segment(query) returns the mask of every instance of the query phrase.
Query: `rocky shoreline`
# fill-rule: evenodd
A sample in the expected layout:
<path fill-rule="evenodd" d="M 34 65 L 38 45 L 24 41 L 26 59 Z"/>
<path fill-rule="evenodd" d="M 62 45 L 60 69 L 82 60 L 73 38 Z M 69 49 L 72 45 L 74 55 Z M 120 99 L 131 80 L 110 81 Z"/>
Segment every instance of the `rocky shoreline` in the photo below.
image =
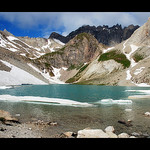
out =
<path fill-rule="evenodd" d="M 87 128 L 80 130 L 76 132 L 69 131 L 60 133 L 60 132 L 61 131 L 57 132 L 57 127 L 60 125 L 56 122 L 47 121 L 39 120 L 33 120 L 23 123 L 22 123 L 16 118 L 11 116 L 9 112 L 1 110 L 0 111 L 0 138 L 150 138 L 150 135 L 149 135 L 145 133 L 137 132 L 133 132 L 130 134 L 124 133 L 123 131 L 117 135 L 115 132 L 115 128 L 112 126 L 107 126 L 104 130 L 104 131 L 101 129 L 95 129 Z M 128 127 L 133 125 L 129 119 L 127 122 L 119 120 L 118 123 L 120 123 Z M 147 111 L 144 115 L 148 117 L 149 117 L 149 113 Z"/>

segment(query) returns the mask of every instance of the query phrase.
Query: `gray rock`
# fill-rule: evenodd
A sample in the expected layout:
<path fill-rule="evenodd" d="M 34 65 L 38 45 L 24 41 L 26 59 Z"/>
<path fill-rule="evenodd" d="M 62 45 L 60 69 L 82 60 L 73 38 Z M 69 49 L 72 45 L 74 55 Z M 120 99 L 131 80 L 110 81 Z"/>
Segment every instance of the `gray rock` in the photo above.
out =
<path fill-rule="evenodd" d="M 85 129 L 83 130 L 79 130 L 78 133 L 77 138 L 109 138 L 109 135 L 105 133 L 105 132 L 100 129 Z"/>
<path fill-rule="evenodd" d="M 115 130 L 113 126 L 109 126 L 105 128 L 105 132 L 114 132 Z"/>
<path fill-rule="evenodd" d="M 118 135 L 118 138 L 129 138 L 129 135 L 126 133 L 122 133 Z"/>

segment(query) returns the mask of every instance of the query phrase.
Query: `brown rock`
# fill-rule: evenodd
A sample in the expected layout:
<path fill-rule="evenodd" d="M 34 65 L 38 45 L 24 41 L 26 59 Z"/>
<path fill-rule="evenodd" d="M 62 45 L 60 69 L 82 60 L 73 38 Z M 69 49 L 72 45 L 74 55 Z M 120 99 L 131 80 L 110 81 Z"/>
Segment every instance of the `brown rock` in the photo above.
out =
<path fill-rule="evenodd" d="M 8 121 L 10 122 L 19 123 L 20 123 L 17 118 L 12 117 L 9 112 L 2 110 L 0 110 L 0 121 L 2 121 L 4 123 L 9 124 Z"/>

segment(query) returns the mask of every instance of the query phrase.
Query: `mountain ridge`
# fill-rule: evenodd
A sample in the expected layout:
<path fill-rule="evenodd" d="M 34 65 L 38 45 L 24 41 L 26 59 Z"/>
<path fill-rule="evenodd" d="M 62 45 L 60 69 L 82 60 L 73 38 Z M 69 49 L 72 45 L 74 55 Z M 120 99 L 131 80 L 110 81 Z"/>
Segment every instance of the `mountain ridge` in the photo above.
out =
<path fill-rule="evenodd" d="M 56 38 L 63 42 L 64 43 L 66 43 L 78 34 L 83 32 L 92 34 L 98 41 L 100 43 L 102 43 L 109 46 L 116 45 L 114 44 L 120 43 L 124 40 L 128 39 L 137 28 L 138 30 L 139 26 L 137 25 L 130 25 L 127 27 L 122 28 L 122 26 L 118 24 L 111 26 L 110 28 L 108 25 L 98 26 L 97 27 L 95 26 L 85 25 L 80 27 L 74 31 L 70 32 L 67 36 L 63 36 L 53 31 L 49 37 L 50 38 Z"/>
<path fill-rule="evenodd" d="M 138 28 L 131 34 L 129 29 L 135 29 L 132 25 L 125 29 L 125 34 L 121 36 L 124 37 L 129 36 L 128 33 L 132 35 L 127 39 L 122 41 L 121 43 L 117 44 L 120 41 L 120 32 L 118 32 L 118 36 L 114 34 L 119 41 L 111 41 L 111 46 L 105 45 L 99 42 L 92 33 L 82 32 L 76 35 L 76 31 L 71 33 L 72 37 L 67 43 L 62 43 L 59 39 L 50 37 L 49 39 L 42 38 L 16 37 L 10 33 L 6 31 L 0 31 L 0 85 L 31 84 L 62 84 L 66 83 L 75 84 L 86 84 L 107 85 L 130 86 L 150 86 L 150 75 L 149 77 L 150 69 L 149 65 L 150 57 L 150 18 L 143 26 Z M 118 29 L 123 27 L 119 25 L 113 26 L 113 30 L 119 31 Z M 103 26 L 102 31 L 109 32 L 109 30 L 107 30 L 108 26 Z M 97 28 L 93 26 L 92 28 Z M 21 74 L 23 77 L 22 79 Z"/>
<path fill-rule="evenodd" d="M 92 84 L 109 85 L 130 86 L 150 86 L 150 74 L 149 76 L 150 70 L 149 64 L 150 58 L 150 17 L 147 22 L 142 26 L 136 30 L 134 32 L 131 36 L 131 37 L 117 45 L 116 46 L 104 49 L 102 55 L 98 56 L 98 58 L 91 63 L 81 74 L 76 83 L 81 84 Z M 117 60 L 122 61 L 124 61 L 123 60 L 121 56 L 122 55 L 129 61 L 130 61 L 130 65 L 126 68 L 122 68 L 115 59 L 114 56 L 112 58 L 111 54 L 113 51 L 121 53 L 120 57 L 119 54 Z M 105 57 L 105 61 L 103 61 L 99 58 L 104 55 L 107 54 L 107 60 Z"/>

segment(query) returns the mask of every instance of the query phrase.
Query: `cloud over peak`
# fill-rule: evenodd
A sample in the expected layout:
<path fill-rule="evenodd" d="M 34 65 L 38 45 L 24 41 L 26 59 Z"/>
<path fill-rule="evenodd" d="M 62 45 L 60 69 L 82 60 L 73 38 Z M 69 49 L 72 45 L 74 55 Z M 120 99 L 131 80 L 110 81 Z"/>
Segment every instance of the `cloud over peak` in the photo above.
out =
<path fill-rule="evenodd" d="M 0 22 L 4 21 L 3 20 L 7 21 L 16 26 L 20 29 L 37 30 L 37 32 L 40 31 L 42 35 L 40 36 L 48 36 L 49 33 L 53 31 L 57 31 L 62 34 L 66 35 L 72 31 L 83 25 L 92 25 L 96 26 L 101 25 L 107 25 L 112 26 L 118 23 L 122 25 L 123 26 L 127 26 L 131 24 L 138 25 L 143 25 L 147 20 L 150 15 L 150 12 L 0 12 Z"/>

